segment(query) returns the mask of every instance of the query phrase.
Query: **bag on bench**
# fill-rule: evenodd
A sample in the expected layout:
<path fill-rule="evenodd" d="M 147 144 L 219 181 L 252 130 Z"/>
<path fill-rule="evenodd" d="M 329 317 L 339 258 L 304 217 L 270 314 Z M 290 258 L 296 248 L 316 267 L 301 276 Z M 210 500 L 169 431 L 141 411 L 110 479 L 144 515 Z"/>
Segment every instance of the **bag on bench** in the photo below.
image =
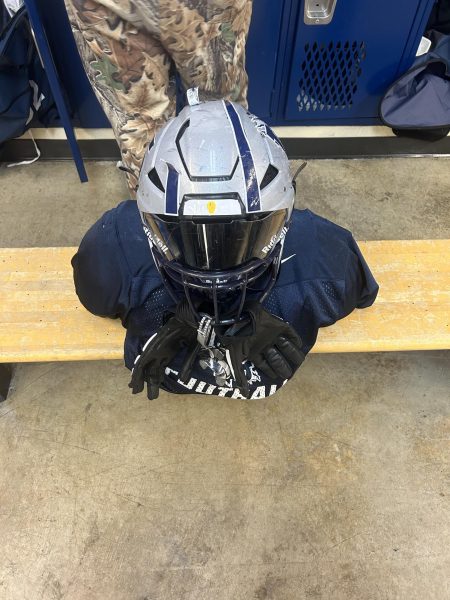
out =
<path fill-rule="evenodd" d="M 450 36 L 434 32 L 436 43 L 433 50 L 417 58 L 412 68 L 403 75 L 390 87 L 381 101 L 380 110 L 380 115 L 383 122 L 394 130 L 395 134 L 424 139 L 435 140 L 446 136 L 450 130 Z"/>

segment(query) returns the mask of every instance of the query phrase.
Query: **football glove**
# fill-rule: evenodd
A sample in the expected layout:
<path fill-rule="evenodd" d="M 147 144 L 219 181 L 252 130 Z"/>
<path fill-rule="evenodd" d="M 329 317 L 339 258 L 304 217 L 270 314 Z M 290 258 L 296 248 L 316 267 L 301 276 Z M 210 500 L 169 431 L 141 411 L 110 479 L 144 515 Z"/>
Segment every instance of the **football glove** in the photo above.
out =
<path fill-rule="evenodd" d="M 305 357 L 301 350 L 302 342 L 299 336 L 288 323 L 270 313 L 259 303 L 253 303 L 245 309 L 249 319 L 243 323 L 236 324 L 227 329 L 223 334 L 218 336 L 221 346 L 224 350 L 237 385 L 245 396 L 249 396 L 249 387 L 243 364 L 246 360 L 252 362 L 255 367 L 271 379 L 289 379 L 302 364 Z"/>
<path fill-rule="evenodd" d="M 197 323 L 188 306 L 187 301 L 182 301 L 176 308 L 175 315 L 169 318 L 167 322 L 151 337 L 147 341 L 143 347 L 140 355 L 136 357 L 129 385 L 134 395 L 143 391 L 145 383 L 147 383 L 147 395 L 150 400 L 156 399 L 159 394 L 159 389 L 164 378 L 166 368 L 184 347 L 188 349 L 188 358 L 180 375 L 181 380 L 185 380 L 191 368 L 198 350 L 197 335 Z"/>

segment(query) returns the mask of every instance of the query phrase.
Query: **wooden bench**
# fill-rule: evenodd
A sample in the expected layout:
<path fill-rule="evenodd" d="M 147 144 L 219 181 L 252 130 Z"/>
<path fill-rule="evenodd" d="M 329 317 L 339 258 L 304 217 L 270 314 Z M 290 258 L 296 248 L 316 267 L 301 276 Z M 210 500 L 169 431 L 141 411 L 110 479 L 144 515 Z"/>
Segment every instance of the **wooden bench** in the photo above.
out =
<path fill-rule="evenodd" d="M 0 363 L 121 359 L 123 355 L 124 330 L 118 320 L 102 319 L 89 314 L 80 304 L 74 290 L 70 260 L 77 248 L 36 248 L 0 249 Z M 368 309 L 354 311 L 350 316 L 330 327 L 321 330 L 313 352 L 323 353 L 450 349 L 450 240 L 413 240 L 409 241 L 382 241 L 360 242 L 360 247 L 380 286 L 379 296 L 374 306 Z"/>

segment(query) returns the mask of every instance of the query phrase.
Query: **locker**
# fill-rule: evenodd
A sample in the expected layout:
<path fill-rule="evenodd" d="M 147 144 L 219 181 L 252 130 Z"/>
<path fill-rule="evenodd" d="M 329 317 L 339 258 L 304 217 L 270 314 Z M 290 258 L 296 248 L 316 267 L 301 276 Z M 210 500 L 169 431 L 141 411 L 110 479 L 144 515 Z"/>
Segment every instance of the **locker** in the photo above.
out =
<path fill-rule="evenodd" d="M 280 103 L 276 116 L 279 121 L 303 124 L 350 124 L 377 121 L 379 101 L 387 88 L 412 62 L 434 0 L 328 0 L 302 0 L 292 5 L 292 14 L 296 14 L 289 62 L 279 65 L 285 75 L 283 83 L 286 89 L 280 93 Z"/>

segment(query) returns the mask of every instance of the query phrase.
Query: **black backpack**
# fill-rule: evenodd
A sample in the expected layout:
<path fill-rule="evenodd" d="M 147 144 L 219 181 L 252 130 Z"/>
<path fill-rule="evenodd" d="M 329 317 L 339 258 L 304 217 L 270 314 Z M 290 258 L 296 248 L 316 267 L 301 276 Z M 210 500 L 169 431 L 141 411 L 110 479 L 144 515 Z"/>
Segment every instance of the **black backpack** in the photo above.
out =
<path fill-rule="evenodd" d="M 0 22 L 3 26 L 0 33 L 0 144 L 8 140 L 22 135 L 31 124 L 34 117 L 38 118 L 44 125 L 54 120 L 57 113 L 46 75 L 39 58 L 32 35 L 25 6 L 21 8 L 13 17 L 9 17 L 3 4 L 0 0 Z"/>
<path fill-rule="evenodd" d="M 450 34 L 450 0 L 438 0 L 434 4 L 426 29 L 431 31 L 433 30 L 445 34 Z"/>

